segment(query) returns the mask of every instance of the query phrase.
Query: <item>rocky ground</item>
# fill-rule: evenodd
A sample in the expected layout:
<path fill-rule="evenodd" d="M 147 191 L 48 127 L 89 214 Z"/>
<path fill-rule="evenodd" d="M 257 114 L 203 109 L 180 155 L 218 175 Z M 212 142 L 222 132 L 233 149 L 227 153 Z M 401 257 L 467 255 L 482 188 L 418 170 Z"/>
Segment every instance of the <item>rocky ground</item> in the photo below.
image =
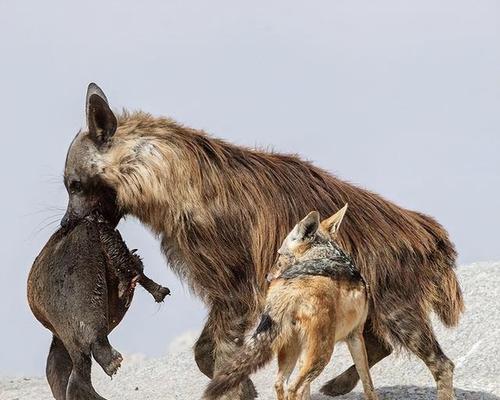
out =
<path fill-rule="evenodd" d="M 455 383 L 457 399 L 478 400 L 500 400 L 500 263 L 479 263 L 461 267 L 458 271 L 465 296 L 467 310 L 457 330 L 444 329 L 439 323 L 435 323 L 438 338 L 445 351 L 455 363 Z M 198 371 L 190 349 L 196 334 L 187 334 L 173 344 L 168 355 L 158 359 L 145 359 L 138 355 L 126 357 L 118 374 L 111 380 L 96 367 L 93 376 L 96 389 L 103 396 L 110 400 L 142 400 L 199 399 L 208 380 Z M 393 400 L 397 399 L 426 400 L 435 398 L 435 389 L 432 377 L 422 362 L 412 356 L 402 354 L 388 357 L 372 369 L 374 382 L 381 399 Z M 52 398 L 44 377 L 23 377 L 19 378 L 0 378 L 0 400 L 44 400 Z M 352 363 L 344 345 L 339 345 L 330 364 L 321 376 L 312 385 L 313 400 L 324 400 L 328 398 L 319 394 L 318 390 L 322 383 L 342 371 Z M 273 386 L 275 364 L 255 374 L 254 381 L 262 399 L 274 399 Z M 337 398 L 347 400 L 359 400 L 363 398 L 359 384 L 353 393 Z"/>

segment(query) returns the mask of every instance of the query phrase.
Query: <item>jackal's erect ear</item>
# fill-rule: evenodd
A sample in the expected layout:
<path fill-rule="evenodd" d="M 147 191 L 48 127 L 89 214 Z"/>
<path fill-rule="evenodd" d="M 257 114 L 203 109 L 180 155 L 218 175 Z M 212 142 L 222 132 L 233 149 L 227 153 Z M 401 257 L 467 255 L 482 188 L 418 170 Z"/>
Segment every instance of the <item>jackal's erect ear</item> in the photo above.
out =
<path fill-rule="evenodd" d="M 115 134 L 117 127 L 117 120 L 110 108 L 106 97 L 102 90 L 94 83 L 90 83 L 87 90 L 86 101 L 86 117 L 89 134 L 96 143 L 100 145 L 106 143 Z"/>
<path fill-rule="evenodd" d="M 302 220 L 295 226 L 294 231 L 294 241 L 302 241 L 310 238 L 314 236 L 317 231 L 319 227 L 320 221 L 319 213 L 316 211 L 312 211 Z"/>
<path fill-rule="evenodd" d="M 348 204 L 346 203 L 343 208 L 336 212 L 335 214 L 321 222 L 321 224 L 322 228 L 328 232 L 332 237 L 336 236 L 338 232 L 343 219 L 348 207 Z"/>

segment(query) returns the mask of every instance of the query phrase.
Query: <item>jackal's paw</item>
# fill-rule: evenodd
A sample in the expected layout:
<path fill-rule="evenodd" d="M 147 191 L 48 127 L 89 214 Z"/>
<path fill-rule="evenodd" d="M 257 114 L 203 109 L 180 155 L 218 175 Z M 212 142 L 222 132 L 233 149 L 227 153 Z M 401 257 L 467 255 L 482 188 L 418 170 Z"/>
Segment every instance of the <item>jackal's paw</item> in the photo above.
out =
<path fill-rule="evenodd" d="M 346 372 L 327 382 L 320 390 L 322 394 L 334 397 L 346 394 L 352 391 L 355 387 L 358 381 L 357 377 L 350 374 L 350 373 Z"/>
<path fill-rule="evenodd" d="M 108 376 L 112 377 L 117 372 L 120 367 L 123 360 L 123 358 L 121 354 L 117 351 L 113 349 L 112 350 L 112 355 L 111 360 L 108 364 L 104 369 L 104 370 Z"/>

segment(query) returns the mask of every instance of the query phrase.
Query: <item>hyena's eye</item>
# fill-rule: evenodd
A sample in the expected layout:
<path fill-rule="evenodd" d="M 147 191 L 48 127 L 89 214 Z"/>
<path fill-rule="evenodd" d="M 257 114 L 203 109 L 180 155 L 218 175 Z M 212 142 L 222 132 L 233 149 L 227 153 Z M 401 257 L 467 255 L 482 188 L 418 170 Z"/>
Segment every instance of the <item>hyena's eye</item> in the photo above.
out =
<path fill-rule="evenodd" d="M 70 183 L 69 187 L 69 191 L 72 193 L 77 193 L 82 191 L 82 186 L 81 181 L 77 180 L 72 180 Z"/>

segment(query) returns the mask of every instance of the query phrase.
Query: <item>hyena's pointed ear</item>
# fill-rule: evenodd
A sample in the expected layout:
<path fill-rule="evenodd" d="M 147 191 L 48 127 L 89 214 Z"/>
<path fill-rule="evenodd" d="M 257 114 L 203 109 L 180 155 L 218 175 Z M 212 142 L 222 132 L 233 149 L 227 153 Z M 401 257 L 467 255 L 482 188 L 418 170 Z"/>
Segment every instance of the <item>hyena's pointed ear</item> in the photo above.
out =
<path fill-rule="evenodd" d="M 302 241 L 310 238 L 314 236 L 317 231 L 319 227 L 320 221 L 320 217 L 318 211 L 312 211 L 302 220 L 296 225 L 294 239 L 298 241 Z"/>
<path fill-rule="evenodd" d="M 321 222 L 322 227 L 333 237 L 335 237 L 336 236 L 338 232 L 343 219 L 348 207 L 348 204 L 346 203 L 343 208 L 330 217 Z"/>
<path fill-rule="evenodd" d="M 106 97 L 102 90 L 94 83 L 90 83 L 88 87 L 86 99 L 86 117 L 89 134 L 99 145 L 104 144 L 113 136 L 117 128 L 117 120 L 110 108 Z"/>

